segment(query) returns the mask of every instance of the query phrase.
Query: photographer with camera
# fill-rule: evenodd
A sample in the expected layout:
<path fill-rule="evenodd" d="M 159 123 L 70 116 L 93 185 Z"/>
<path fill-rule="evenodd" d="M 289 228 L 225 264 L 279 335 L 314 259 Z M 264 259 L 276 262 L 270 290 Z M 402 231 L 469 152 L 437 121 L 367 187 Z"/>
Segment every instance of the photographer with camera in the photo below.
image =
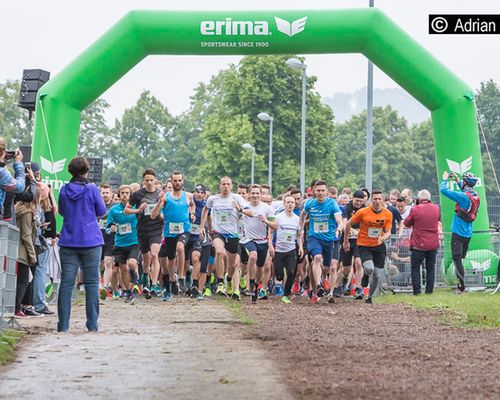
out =
<path fill-rule="evenodd" d="M 456 293 L 460 294 L 464 292 L 465 288 L 465 273 L 462 260 L 466 258 L 469 243 L 472 236 L 472 223 L 476 218 L 480 203 L 480 197 L 473 189 L 479 179 L 471 172 L 465 172 L 462 176 L 462 182 L 455 173 L 445 171 L 442 176 L 443 179 L 440 186 L 440 191 L 443 195 L 456 202 L 455 209 L 455 215 L 452 222 L 451 229 L 452 233 L 451 244 L 452 257 L 455 267 L 458 283 Z M 460 191 L 453 191 L 449 189 L 448 184 L 449 180 L 455 181 Z"/>
<path fill-rule="evenodd" d="M 25 170 L 22 162 L 23 158 L 23 154 L 20 150 L 14 151 L 6 151 L 7 145 L 6 140 L 0 136 L 0 211 L 2 211 L 2 216 L 6 192 L 12 192 L 19 193 L 24 191 L 25 187 Z M 15 173 L 14 178 L 7 169 L 6 166 L 7 162 L 13 158 L 14 162 L 13 166 Z"/>

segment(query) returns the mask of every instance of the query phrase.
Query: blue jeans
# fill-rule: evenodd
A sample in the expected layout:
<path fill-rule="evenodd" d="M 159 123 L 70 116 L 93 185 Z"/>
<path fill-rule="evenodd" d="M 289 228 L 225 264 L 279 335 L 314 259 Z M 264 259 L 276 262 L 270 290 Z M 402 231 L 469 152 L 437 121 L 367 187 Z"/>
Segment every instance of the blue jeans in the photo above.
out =
<path fill-rule="evenodd" d="M 59 319 L 57 328 L 60 333 L 68 330 L 71 311 L 72 292 L 74 288 L 76 278 L 79 268 L 81 268 L 85 287 L 86 307 L 86 315 L 87 319 L 86 326 L 89 331 L 98 331 L 99 303 L 98 293 L 99 283 L 99 270 L 102 246 L 87 248 L 61 247 L 60 252 L 61 269 L 62 269 L 58 301 L 58 317 Z"/>
<path fill-rule="evenodd" d="M 45 300 L 45 290 L 47 275 L 47 266 L 49 251 L 46 251 L 38 255 L 38 263 L 36 267 L 35 272 L 33 279 L 33 304 L 35 311 L 39 312 L 44 309 L 47 304 Z"/>

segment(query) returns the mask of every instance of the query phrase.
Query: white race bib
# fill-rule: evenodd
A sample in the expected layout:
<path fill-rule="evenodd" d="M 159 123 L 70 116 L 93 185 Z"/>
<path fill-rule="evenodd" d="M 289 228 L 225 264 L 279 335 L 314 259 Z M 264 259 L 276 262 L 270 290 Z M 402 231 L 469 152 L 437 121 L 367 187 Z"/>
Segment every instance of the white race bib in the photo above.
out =
<path fill-rule="evenodd" d="M 106 228 L 107 220 L 108 219 L 103 219 L 99 220 L 99 225 L 100 229 L 104 229 Z"/>
<path fill-rule="evenodd" d="M 132 233 L 132 227 L 131 223 L 128 223 L 124 224 L 119 224 L 118 227 L 118 233 L 121 235 Z"/>
<path fill-rule="evenodd" d="M 219 210 L 215 213 L 216 215 L 216 220 L 218 224 L 225 225 L 231 224 L 232 212 L 229 210 Z"/>
<path fill-rule="evenodd" d="M 287 232 L 283 232 L 282 235 L 283 241 L 287 243 L 293 243 L 295 242 L 295 238 L 296 234 Z"/>
<path fill-rule="evenodd" d="M 184 223 L 182 222 L 178 223 L 170 222 L 169 225 L 169 233 L 172 234 L 180 234 L 184 233 Z"/>
<path fill-rule="evenodd" d="M 328 221 L 324 221 L 322 222 L 314 222 L 313 225 L 313 229 L 314 233 L 328 233 L 329 229 L 329 223 Z"/>
<path fill-rule="evenodd" d="M 152 211 L 156 205 L 157 204 L 147 204 L 147 206 L 144 210 L 144 215 L 146 216 L 150 216 Z"/>
<path fill-rule="evenodd" d="M 192 223 L 190 227 L 190 233 L 194 235 L 199 235 L 200 231 L 200 225 L 198 224 L 194 224 Z"/>
<path fill-rule="evenodd" d="M 368 237 L 373 238 L 378 238 L 381 236 L 382 232 L 382 228 L 377 228 L 371 227 L 369 228 L 368 229 Z"/>

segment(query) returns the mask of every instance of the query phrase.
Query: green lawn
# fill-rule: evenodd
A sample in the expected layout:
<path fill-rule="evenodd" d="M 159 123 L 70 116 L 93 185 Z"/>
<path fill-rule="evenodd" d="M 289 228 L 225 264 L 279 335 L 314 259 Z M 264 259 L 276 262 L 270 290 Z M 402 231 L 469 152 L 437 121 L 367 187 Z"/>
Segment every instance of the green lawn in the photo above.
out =
<path fill-rule="evenodd" d="M 479 292 L 466 293 L 461 295 L 457 295 L 449 289 L 436 290 L 433 295 L 426 295 L 414 296 L 410 294 L 402 294 L 378 296 L 373 299 L 375 303 L 387 304 L 404 303 L 410 304 L 418 308 L 430 310 L 442 310 L 449 311 L 443 319 L 443 322 L 457 326 L 499 328 L 500 326 L 500 294 L 490 295 L 489 293 Z"/>
<path fill-rule="evenodd" d="M 12 330 L 0 330 L 0 365 L 4 365 L 8 363 L 13 356 L 15 343 L 20 339 L 23 333 L 18 331 Z"/>

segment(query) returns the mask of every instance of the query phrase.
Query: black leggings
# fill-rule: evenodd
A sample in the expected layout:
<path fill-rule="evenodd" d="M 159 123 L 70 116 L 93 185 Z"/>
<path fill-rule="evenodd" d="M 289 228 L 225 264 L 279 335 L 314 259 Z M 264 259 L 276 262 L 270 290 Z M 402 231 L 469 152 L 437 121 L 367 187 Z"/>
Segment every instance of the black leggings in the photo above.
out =
<path fill-rule="evenodd" d="M 16 290 L 16 300 L 15 311 L 16 313 L 22 310 L 23 299 L 24 299 L 29 283 L 29 272 L 30 268 L 26 265 L 19 262 L 18 263 L 17 283 Z"/>
<path fill-rule="evenodd" d="M 274 264 L 276 278 L 278 281 L 282 281 L 284 276 L 284 271 L 286 268 L 287 277 L 284 289 L 284 295 L 289 297 L 295 278 L 297 263 L 297 253 L 296 249 L 291 251 L 286 253 L 275 253 Z"/>
<path fill-rule="evenodd" d="M 463 237 L 452 232 L 451 241 L 451 246 L 452 256 L 455 267 L 456 274 L 458 279 L 458 287 L 460 291 L 464 291 L 465 287 L 465 273 L 463 265 L 462 259 L 466 258 L 468 248 L 469 244 L 471 238 Z"/>

